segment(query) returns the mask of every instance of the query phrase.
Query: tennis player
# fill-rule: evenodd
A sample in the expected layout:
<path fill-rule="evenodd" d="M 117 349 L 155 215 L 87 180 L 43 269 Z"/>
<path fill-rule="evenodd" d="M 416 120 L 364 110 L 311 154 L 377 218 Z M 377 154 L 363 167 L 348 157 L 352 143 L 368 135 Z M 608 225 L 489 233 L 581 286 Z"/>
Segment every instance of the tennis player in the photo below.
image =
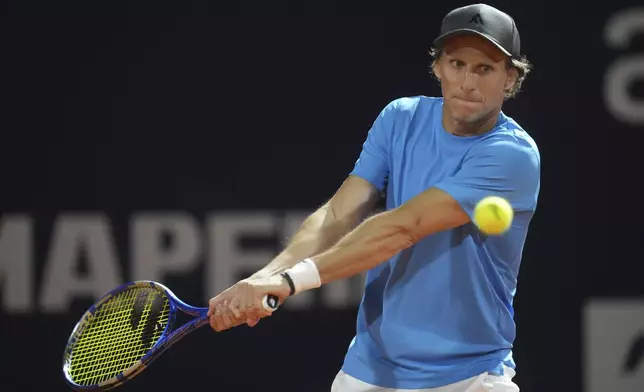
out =
<path fill-rule="evenodd" d="M 434 42 L 432 70 L 441 85 L 442 97 L 417 96 L 397 99 L 387 105 L 375 120 L 353 170 L 334 196 L 307 219 L 285 250 L 261 270 L 210 300 L 210 324 L 216 332 L 244 323 L 251 325 L 271 314 L 261 309 L 261 300 L 267 293 L 285 298 L 367 270 L 365 291 L 357 315 L 357 332 L 348 349 L 343 366 L 333 382 L 332 392 L 368 392 L 407 390 L 442 392 L 483 391 L 518 391 L 512 353 L 515 330 L 513 302 L 525 240 L 537 203 L 540 184 L 540 154 L 534 141 L 517 122 L 502 111 L 504 100 L 515 96 L 531 67 L 521 53 L 519 34 L 513 18 L 499 10 L 481 3 L 451 10 L 442 21 L 441 33 Z M 511 228 L 501 236 L 484 236 L 471 221 L 474 205 L 485 196 L 501 196 L 510 202 L 516 214 Z M 386 211 L 367 218 L 381 192 L 386 192 Z"/>

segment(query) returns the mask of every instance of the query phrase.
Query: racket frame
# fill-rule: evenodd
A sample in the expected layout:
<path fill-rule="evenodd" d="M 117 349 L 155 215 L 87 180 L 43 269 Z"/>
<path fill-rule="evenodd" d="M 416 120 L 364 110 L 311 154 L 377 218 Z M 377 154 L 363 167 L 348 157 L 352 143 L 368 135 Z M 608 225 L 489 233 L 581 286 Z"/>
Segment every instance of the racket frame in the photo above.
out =
<path fill-rule="evenodd" d="M 208 323 L 207 312 L 209 308 L 195 307 L 187 304 L 181 300 L 169 289 L 161 283 L 147 280 L 140 280 L 126 283 L 108 292 L 89 308 L 77 323 L 71 333 L 64 351 L 63 360 L 63 370 L 67 383 L 76 390 L 108 390 L 119 386 L 136 376 L 145 369 L 168 348 L 194 330 Z M 70 356 L 73 352 L 72 347 L 76 340 L 76 332 L 88 323 L 91 316 L 109 299 L 124 291 L 137 287 L 152 288 L 162 291 L 167 296 L 169 303 L 169 319 L 160 337 L 150 350 L 139 360 L 127 369 L 113 377 L 98 384 L 86 385 L 80 385 L 74 382 L 69 374 Z M 170 331 L 174 323 L 177 311 L 181 311 L 195 318 L 175 330 Z"/>

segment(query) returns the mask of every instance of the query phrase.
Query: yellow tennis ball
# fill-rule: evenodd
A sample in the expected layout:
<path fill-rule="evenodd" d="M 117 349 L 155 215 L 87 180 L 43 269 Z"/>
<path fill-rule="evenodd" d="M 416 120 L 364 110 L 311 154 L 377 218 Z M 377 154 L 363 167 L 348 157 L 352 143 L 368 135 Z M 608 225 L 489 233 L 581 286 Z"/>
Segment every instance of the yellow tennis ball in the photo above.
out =
<path fill-rule="evenodd" d="M 514 212 L 509 202 L 503 198 L 495 196 L 489 196 L 480 200 L 475 207 L 474 212 L 473 220 L 476 226 L 484 233 L 488 235 L 500 235 L 507 231 L 511 225 L 514 216 Z"/>

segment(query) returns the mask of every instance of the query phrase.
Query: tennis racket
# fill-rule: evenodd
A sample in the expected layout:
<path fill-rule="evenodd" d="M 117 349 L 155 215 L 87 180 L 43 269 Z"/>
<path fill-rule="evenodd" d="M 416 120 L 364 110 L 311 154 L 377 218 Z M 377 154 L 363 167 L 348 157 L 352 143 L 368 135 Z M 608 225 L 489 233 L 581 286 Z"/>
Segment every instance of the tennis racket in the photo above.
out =
<path fill-rule="evenodd" d="M 114 388 L 135 377 L 172 345 L 194 330 L 208 324 L 207 308 L 201 308 L 188 305 L 175 296 L 168 288 L 159 283 L 151 281 L 134 281 L 118 287 L 106 294 L 87 310 L 73 329 L 64 351 L 63 371 L 69 385 L 78 390 L 106 390 Z M 274 311 L 280 305 L 277 296 L 269 295 L 263 299 L 263 306 L 268 311 Z M 196 317 L 175 329 L 175 319 L 179 311 Z"/>

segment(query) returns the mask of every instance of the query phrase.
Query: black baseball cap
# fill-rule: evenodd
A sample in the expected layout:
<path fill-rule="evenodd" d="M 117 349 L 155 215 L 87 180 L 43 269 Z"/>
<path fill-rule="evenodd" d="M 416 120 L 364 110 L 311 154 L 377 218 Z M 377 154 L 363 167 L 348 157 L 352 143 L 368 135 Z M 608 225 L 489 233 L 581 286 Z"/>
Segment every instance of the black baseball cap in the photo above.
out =
<path fill-rule="evenodd" d="M 520 57 L 520 36 L 514 20 L 511 16 L 491 6 L 484 4 L 474 4 L 454 9 L 443 18 L 440 34 L 434 41 L 434 45 L 441 48 L 447 39 L 458 35 L 469 34 L 476 34 L 486 39 L 495 45 L 507 55 L 516 58 Z"/>

